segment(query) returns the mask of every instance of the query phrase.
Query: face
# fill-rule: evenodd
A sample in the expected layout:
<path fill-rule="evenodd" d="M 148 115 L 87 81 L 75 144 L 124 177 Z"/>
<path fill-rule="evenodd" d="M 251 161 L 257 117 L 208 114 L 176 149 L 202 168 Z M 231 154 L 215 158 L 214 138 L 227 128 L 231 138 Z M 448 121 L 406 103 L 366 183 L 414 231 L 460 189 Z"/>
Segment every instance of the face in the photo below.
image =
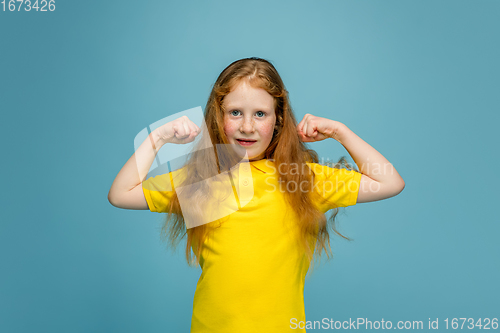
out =
<path fill-rule="evenodd" d="M 244 81 L 240 81 L 232 90 L 229 94 L 224 97 L 223 104 L 225 109 L 224 118 L 224 129 L 229 142 L 242 148 L 246 149 L 248 156 L 250 160 L 258 160 L 264 158 L 264 153 L 272 140 L 276 118 L 275 110 L 274 106 L 275 102 L 273 97 L 263 89 L 258 88 L 254 88 Z"/>

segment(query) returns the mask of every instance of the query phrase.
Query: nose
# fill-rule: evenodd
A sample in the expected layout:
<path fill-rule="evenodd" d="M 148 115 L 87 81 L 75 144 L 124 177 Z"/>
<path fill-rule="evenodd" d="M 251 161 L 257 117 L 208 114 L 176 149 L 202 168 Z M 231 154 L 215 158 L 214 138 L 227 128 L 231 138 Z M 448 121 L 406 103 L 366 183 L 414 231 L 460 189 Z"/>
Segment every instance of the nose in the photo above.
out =
<path fill-rule="evenodd" d="M 255 129 L 254 128 L 253 120 L 250 118 L 244 118 L 240 128 L 240 131 L 243 133 L 254 133 Z"/>

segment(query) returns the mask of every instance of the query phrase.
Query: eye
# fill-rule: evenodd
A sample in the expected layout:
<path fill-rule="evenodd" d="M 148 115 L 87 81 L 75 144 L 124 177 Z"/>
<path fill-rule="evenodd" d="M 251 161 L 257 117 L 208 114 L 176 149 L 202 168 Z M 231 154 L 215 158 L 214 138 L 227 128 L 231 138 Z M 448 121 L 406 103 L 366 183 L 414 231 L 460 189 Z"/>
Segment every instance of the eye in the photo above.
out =
<path fill-rule="evenodd" d="M 240 112 L 239 110 L 234 110 L 229 113 L 234 116 L 238 116 Z"/>
<path fill-rule="evenodd" d="M 257 111 L 256 114 L 258 117 L 264 117 L 266 114 L 262 111 Z"/>

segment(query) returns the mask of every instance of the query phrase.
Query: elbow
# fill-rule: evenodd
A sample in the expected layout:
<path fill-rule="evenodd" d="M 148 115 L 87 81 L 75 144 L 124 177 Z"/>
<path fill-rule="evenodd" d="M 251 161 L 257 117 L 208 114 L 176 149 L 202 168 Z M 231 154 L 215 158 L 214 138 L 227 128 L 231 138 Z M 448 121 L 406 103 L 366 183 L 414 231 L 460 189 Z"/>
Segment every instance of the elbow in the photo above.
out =
<path fill-rule="evenodd" d="M 395 186 L 396 192 L 395 196 L 396 195 L 402 192 L 405 187 L 405 183 L 403 179 L 401 178 L 396 187 Z"/>
<path fill-rule="evenodd" d="M 395 181 L 394 181 L 389 185 L 387 187 L 387 191 L 388 197 L 392 197 L 396 196 L 402 192 L 405 187 L 405 182 L 404 182 L 401 177 L 399 180 Z"/>
<path fill-rule="evenodd" d="M 112 206 L 117 207 L 118 207 L 118 204 L 117 204 L 115 196 L 113 195 L 111 191 L 108 194 L 108 201 Z"/>

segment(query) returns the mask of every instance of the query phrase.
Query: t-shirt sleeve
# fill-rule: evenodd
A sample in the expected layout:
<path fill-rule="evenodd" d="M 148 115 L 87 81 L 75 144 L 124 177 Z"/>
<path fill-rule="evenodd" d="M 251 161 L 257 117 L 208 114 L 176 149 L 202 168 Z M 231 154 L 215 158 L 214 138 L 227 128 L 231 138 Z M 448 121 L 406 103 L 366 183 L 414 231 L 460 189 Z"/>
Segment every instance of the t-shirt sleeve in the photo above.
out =
<path fill-rule="evenodd" d="M 168 212 L 168 208 L 171 200 L 174 194 L 172 177 L 172 173 L 171 172 L 164 174 L 155 176 L 147 179 L 142 182 L 142 189 L 150 211 L 160 213 L 164 212 Z"/>
<path fill-rule="evenodd" d="M 172 172 L 151 177 L 142 182 L 142 189 L 150 211 L 152 212 L 165 213 L 169 211 L 170 203 L 175 193 L 175 184 L 180 184 L 185 178 L 185 169 L 181 168 Z"/>
<path fill-rule="evenodd" d="M 338 207 L 344 207 L 351 206 L 356 204 L 359 191 L 361 178 L 362 174 L 354 170 L 340 169 L 309 162 L 308 164 L 315 175 L 314 185 L 314 189 L 322 200 L 318 203 L 322 206 L 325 211 L 331 209 Z"/>

